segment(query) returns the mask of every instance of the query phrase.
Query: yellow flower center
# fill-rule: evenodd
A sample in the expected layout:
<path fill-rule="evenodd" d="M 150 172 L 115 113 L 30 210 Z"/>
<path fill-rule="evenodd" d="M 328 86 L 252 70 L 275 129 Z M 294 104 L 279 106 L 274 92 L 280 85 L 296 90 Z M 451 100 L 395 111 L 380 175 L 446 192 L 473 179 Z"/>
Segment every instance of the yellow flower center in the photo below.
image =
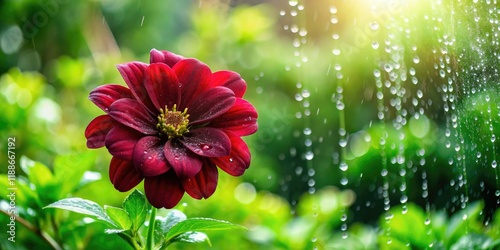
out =
<path fill-rule="evenodd" d="M 160 109 L 160 113 L 158 116 L 158 122 L 156 126 L 159 132 L 160 136 L 167 136 L 169 139 L 179 137 L 188 132 L 189 132 L 188 126 L 189 122 L 188 118 L 190 114 L 187 114 L 187 108 L 185 108 L 183 112 L 177 111 L 177 107 L 174 103 L 172 110 L 168 110 L 167 106 L 165 106 L 165 109 Z"/>

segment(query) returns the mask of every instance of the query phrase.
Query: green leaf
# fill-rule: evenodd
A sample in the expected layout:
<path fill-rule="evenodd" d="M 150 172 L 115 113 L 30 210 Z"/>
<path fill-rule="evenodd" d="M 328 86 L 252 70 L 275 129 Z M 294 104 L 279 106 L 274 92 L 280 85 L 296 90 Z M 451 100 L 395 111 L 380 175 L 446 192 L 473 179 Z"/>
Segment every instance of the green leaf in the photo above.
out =
<path fill-rule="evenodd" d="M 149 211 L 149 206 L 143 193 L 135 189 L 124 201 L 123 206 L 124 210 L 128 213 L 131 219 L 132 223 L 132 230 L 137 231 L 143 224 Z"/>
<path fill-rule="evenodd" d="M 169 232 L 172 227 L 178 223 L 187 219 L 186 215 L 182 212 L 178 210 L 174 209 L 172 209 L 167 215 L 166 217 L 159 217 L 157 222 L 157 228 L 163 232 L 163 234 L 165 234 Z"/>
<path fill-rule="evenodd" d="M 379 245 L 379 249 L 382 250 L 390 250 L 405 249 L 409 249 L 405 242 L 401 242 L 399 239 L 384 235 L 380 235 L 377 240 Z M 387 243 L 390 242 L 390 244 Z"/>
<path fill-rule="evenodd" d="M 128 230 L 120 229 L 105 229 L 105 233 L 108 234 L 120 234 L 125 232 Z"/>
<path fill-rule="evenodd" d="M 42 163 L 34 161 L 25 156 L 21 156 L 20 165 L 21 169 L 25 172 L 28 177 L 30 182 L 35 185 L 35 187 L 39 190 L 48 185 L 52 183 L 54 178 L 52 173 L 50 169 Z"/>
<path fill-rule="evenodd" d="M 25 172 L 26 175 L 29 175 L 32 167 L 35 163 L 34 161 L 25 156 L 21 156 L 19 164 L 21 169 Z"/>
<path fill-rule="evenodd" d="M 450 248 L 451 250 L 470 249 L 489 249 L 492 243 L 492 239 L 485 235 L 471 233 L 463 236 Z"/>
<path fill-rule="evenodd" d="M 188 232 L 180 235 L 173 239 L 173 242 L 193 243 L 198 243 L 207 242 L 208 245 L 211 246 L 211 243 L 208 237 L 205 233 L 199 232 Z"/>
<path fill-rule="evenodd" d="M 178 210 L 172 209 L 165 217 L 157 216 L 155 222 L 154 235 L 155 239 L 156 247 L 159 248 L 162 246 L 164 237 L 165 237 L 168 232 L 173 226 L 181 221 L 186 220 L 186 217 L 187 218 L 185 214 Z"/>
<path fill-rule="evenodd" d="M 485 205 L 481 202 L 474 202 L 469 204 L 466 208 L 457 212 L 450 218 L 446 232 L 447 242 L 449 246 L 453 244 L 459 240 L 462 235 L 466 235 L 469 229 L 468 229 L 476 220 L 483 209 Z"/>
<path fill-rule="evenodd" d="M 34 161 L 25 156 L 21 156 L 20 161 L 20 165 L 21 169 L 25 172 L 29 182 L 29 186 L 37 195 L 41 206 L 48 204 L 61 199 L 61 187 L 54 177 L 50 169 L 45 165 L 40 162 Z"/>
<path fill-rule="evenodd" d="M 29 207 L 38 209 L 43 206 L 39 196 L 37 192 L 30 187 L 30 184 L 28 179 L 24 176 L 16 176 L 16 204 L 20 205 L 24 207 Z"/>
<path fill-rule="evenodd" d="M 387 221 L 383 215 L 380 219 L 379 225 L 386 230 L 390 230 L 391 234 L 390 237 L 397 239 L 402 242 L 409 242 L 412 246 L 420 248 L 426 248 L 430 244 L 435 241 L 436 237 L 432 232 L 428 232 L 429 228 L 425 224 L 426 216 L 424 211 L 418 206 L 412 203 L 409 203 L 404 206 L 406 206 L 406 211 L 403 210 L 403 205 L 396 206 L 390 209 L 390 213 L 392 213 L 392 220 Z"/>
<path fill-rule="evenodd" d="M 132 222 L 130 217 L 128 213 L 124 210 L 120 208 L 104 205 L 104 209 L 106 213 L 110 218 L 110 219 L 114 221 L 121 229 L 126 230 L 130 229 Z"/>
<path fill-rule="evenodd" d="M 500 247 L 500 239 L 496 239 L 498 240 L 493 241 L 489 247 L 489 249 L 499 249 Z"/>
<path fill-rule="evenodd" d="M 114 227 L 118 227 L 117 226 L 114 221 L 112 221 L 102 208 L 96 203 L 92 201 L 79 198 L 69 198 L 60 200 L 49 205 L 43 208 L 57 208 L 67 210 L 78 213 L 82 214 L 87 215 L 99 221 L 104 222 Z"/>
<path fill-rule="evenodd" d="M 170 229 L 166 236 L 166 242 L 171 243 L 169 242 L 174 242 L 175 238 L 180 235 L 188 232 L 201 231 L 225 230 L 236 229 L 246 229 L 245 227 L 238 225 L 225 221 L 208 218 L 190 218 L 177 223 Z"/>
<path fill-rule="evenodd" d="M 1 197 L 7 200 L 10 198 L 8 196 L 10 192 L 8 188 L 12 188 L 16 187 L 16 183 L 15 179 L 13 179 L 9 180 L 9 176 L 4 174 L 0 174 L 0 197 Z"/>

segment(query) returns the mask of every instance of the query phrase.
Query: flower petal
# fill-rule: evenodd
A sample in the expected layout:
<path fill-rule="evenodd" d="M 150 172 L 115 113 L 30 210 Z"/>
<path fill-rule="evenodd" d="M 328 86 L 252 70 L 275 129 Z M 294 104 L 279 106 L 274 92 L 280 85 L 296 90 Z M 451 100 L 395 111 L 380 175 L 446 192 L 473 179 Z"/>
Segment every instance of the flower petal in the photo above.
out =
<path fill-rule="evenodd" d="M 174 172 L 171 170 L 161 175 L 153 177 L 146 177 L 144 183 L 144 188 L 146 196 L 148 200 L 154 207 L 159 208 L 163 207 L 168 209 L 172 208 L 178 204 L 184 194 L 184 190 L 180 182 Z"/>
<path fill-rule="evenodd" d="M 198 60 L 192 58 L 188 58 L 180 61 L 176 63 L 172 69 L 173 69 L 176 74 L 181 85 L 181 103 L 178 110 L 182 110 L 185 108 L 190 106 L 189 104 L 194 97 L 199 93 L 204 91 L 209 88 L 210 81 L 212 73 L 210 69 L 207 65 L 203 63 Z"/>
<path fill-rule="evenodd" d="M 114 156 L 123 160 L 132 161 L 133 151 L 137 143 L 143 135 L 135 130 L 122 125 L 117 125 L 109 131 L 105 138 L 105 144 L 110 154 Z"/>
<path fill-rule="evenodd" d="M 247 86 L 246 82 L 244 81 L 238 73 L 231 71 L 224 70 L 222 71 L 218 71 L 212 74 L 211 83 L 212 81 L 211 86 L 213 87 L 218 86 L 222 86 L 226 87 L 230 89 L 234 92 L 235 96 L 239 98 L 243 97 L 244 94 L 246 90 Z"/>
<path fill-rule="evenodd" d="M 115 120 L 126 126 L 134 129 L 144 134 L 151 135 L 157 133 L 156 126 L 156 122 L 154 118 L 142 108 L 142 107 L 137 100 L 124 98 L 116 101 L 109 107 L 109 115 Z"/>
<path fill-rule="evenodd" d="M 185 58 L 168 51 L 152 49 L 150 52 L 150 62 L 151 64 L 156 63 L 164 63 L 168 65 L 169 67 L 173 67 L 176 63 Z"/>
<path fill-rule="evenodd" d="M 103 85 L 98 87 L 91 91 L 89 95 L 89 99 L 97 106 L 103 110 L 103 111 L 108 112 L 109 106 L 114 102 L 119 99 L 124 98 L 134 98 L 132 92 L 127 88 L 123 86 L 115 84 L 109 84 Z"/>
<path fill-rule="evenodd" d="M 233 92 L 229 89 L 224 87 L 216 87 L 208 90 L 202 93 L 195 98 L 197 99 L 193 101 L 188 108 L 189 119 L 190 121 L 190 125 L 202 124 L 211 120 L 223 114 L 232 107 L 236 99 Z"/>
<path fill-rule="evenodd" d="M 185 135 L 181 141 L 183 145 L 196 154 L 207 157 L 220 157 L 229 155 L 231 147 L 231 143 L 229 137 L 225 133 L 218 129 L 208 127 L 204 127 L 193 130 Z"/>
<path fill-rule="evenodd" d="M 212 162 L 216 164 L 220 168 L 224 171 L 233 176 L 238 176 L 242 175 L 245 171 L 249 167 L 251 159 L 251 155 L 248 147 L 246 143 L 237 135 L 228 131 L 227 134 L 231 141 L 231 151 L 229 155 L 223 157 L 211 158 Z"/>
<path fill-rule="evenodd" d="M 140 62 L 131 62 L 129 63 L 116 65 L 119 71 L 132 93 L 135 97 L 135 99 L 139 101 L 141 105 L 145 107 L 149 112 L 156 113 L 154 106 L 149 98 L 148 93 L 144 85 L 145 72 L 148 64 Z"/>
<path fill-rule="evenodd" d="M 110 116 L 106 115 L 101 115 L 92 120 L 87 127 L 85 131 L 85 136 L 87 139 L 87 144 L 86 142 L 88 148 L 99 148 L 105 146 L 105 138 L 108 133 L 112 128 L 118 124 L 118 123 L 113 120 Z"/>
<path fill-rule="evenodd" d="M 247 101 L 241 98 L 237 98 L 235 104 L 228 110 L 223 114 L 215 118 L 210 122 L 210 126 L 230 131 L 234 133 L 239 136 L 243 136 L 252 134 L 256 132 L 258 128 L 257 119 L 258 115 L 256 109 Z"/>
<path fill-rule="evenodd" d="M 147 136 L 140 139 L 137 143 L 134 149 L 133 154 L 133 162 L 137 170 L 141 172 L 146 177 L 152 176 L 156 176 L 164 173 L 168 171 L 170 167 L 167 163 L 163 151 L 164 146 L 160 138 L 153 136 Z"/>
<path fill-rule="evenodd" d="M 157 110 L 165 108 L 166 105 L 171 109 L 175 103 L 178 107 L 180 103 L 180 85 L 176 76 L 172 69 L 165 64 L 160 63 L 156 63 L 150 65 L 146 70 L 145 82 L 145 86 L 147 90 L 152 102 L 155 106 Z"/>
<path fill-rule="evenodd" d="M 189 150 L 176 140 L 169 140 L 165 145 L 164 149 L 164 153 L 166 158 L 174 170 L 176 174 L 179 178 L 188 178 L 192 177 L 199 172 L 202 166 L 202 162 L 199 157 Z"/>
<path fill-rule="evenodd" d="M 124 192 L 128 191 L 139 184 L 143 179 L 142 175 L 136 170 L 132 162 L 123 160 L 113 157 L 110 164 L 109 175 L 110 179 L 114 186 L 118 191 Z"/>
<path fill-rule="evenodd" d="M 209 198 L 215 191 L 217 186 L 218 180 L 218 174 L 217 167 L 208 159 L 204 159 L 203 167 L 199 173 L 192 177 L 184 180 L 182 182 L 183 187 L 186 192 L 192 197 L 196 199 Z"/>

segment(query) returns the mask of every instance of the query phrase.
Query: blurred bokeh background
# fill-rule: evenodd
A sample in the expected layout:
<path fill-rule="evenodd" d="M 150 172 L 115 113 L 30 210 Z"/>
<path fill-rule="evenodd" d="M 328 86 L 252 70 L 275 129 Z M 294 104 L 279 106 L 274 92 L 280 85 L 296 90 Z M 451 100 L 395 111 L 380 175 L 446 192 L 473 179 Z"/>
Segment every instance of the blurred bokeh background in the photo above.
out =
<path fill-rule="evenodd" d="M 235 178 L 222 173 L 216 194 L 208 200 L 196 201 L 186 196 L 177 208 L 188 215 L 222 219 L 246 226 L 248 231 L 210 232 L 214 249 L 274 249 L 413 249 L 462 247 L 471 242 L 499 244 L 500 216 L 497 210 L 500 200 L 500 184 L 497 163 L 500 125 L 499 66 L 500 9 L 494 0 L 465 3 L 461 1 L 333 0 L 312 1 L 218 0 L 181 1 L 102 0 L 82 1 L 54 0 L 5 0 L 0 3 L 0 137 L 1 161 L 6 163 L 7 137 L 16 137 L 16 155 L 46 167 L 17 169 L 18 181 L 27 184 L 18 194 L 19 215 L 39 228 L 48 232 L 69 249 L 122 249 L 125 243 L 117 236 L 104 234 L 105 226 L 84 220 L 78 215 L 42 210 L 43 206 L 65 197 L 79 197 L 118 207 L 127 194 L 114 190 L 108 178 L 109 155 L 105 149 L 90 150 L 85 147 L 84 129 L 91 119 L 103 113 L 86 98 L 92 89 L 106 83 L 124 83 L 114 65 L 130 61 L 148 62 L 150 49 L 167 50 L 203 61 L 214 71 L 227 69 L 239 72 L 248 84 L 246 97 L 259 111 L 259 132 L 245 139 L 252 150 L 252 165 L 242 177 Z M 0 243 L 3 249 L 49 249 L 47 245 L 28 229 L 18 226 L 18 243 Z M 62 177 L 57 181 L 47 181 L 61 164 L 81 170 L 82 180 Z M 208 247 L 177 244 L 172 249 L 191 249 Z M 65 182 L 79 183 L 60 191 Z M 5 188 L 0 191 L 0 198 L 7 200 Z M 7 176 L 2 174 L 1 184 L 7 186 Z M 0 215 L 3 226 L 9 217 Z M 7 237 L 2 229 L 0 236 Z"/>

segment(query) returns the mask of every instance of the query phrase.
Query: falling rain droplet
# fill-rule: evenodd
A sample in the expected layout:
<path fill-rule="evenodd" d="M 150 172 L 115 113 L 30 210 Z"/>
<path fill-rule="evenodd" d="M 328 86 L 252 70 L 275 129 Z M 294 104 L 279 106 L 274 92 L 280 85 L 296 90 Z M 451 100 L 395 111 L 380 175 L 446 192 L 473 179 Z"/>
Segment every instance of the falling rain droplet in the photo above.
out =
<path fill-rule="evenodd" d="M 401 196 L 400 201 L 402 203 L 406 203 L 408 201 L 408 197 L 406 195 L 402 195 L 404 196 Z"/>
<path fill-rule="evenodd" d="M 314 157 L 314 153 L 311 151 L 309 151 L 305 153 L 305 159 L 308 160 L 312 160 Z"/>
<path fill-rule="evenodd" d="M 416 55 L 413 59 L 413 61 L 416 65 L 417 64 L 420 62 L 420 58 L 417 56 Z"/>
<path fill-rule="evenodd" d="M 304 128 L 303 132 L 305 136 L 306 135 L 310 135 L 312 131 L 311 130 L 310 128 Z"/>
<path fill-rule="evenodd" d="M 340 184 L 345 186 L 346 185 L 348 184 L 348 179 L 344 177 L 342 179 L 341 177 Z"/>
<path fill-rule="evenodd" d="M 430 218 L 426 218 L 426 220 L 424 222 L 425 225 L 429 225 L 431 223 L 431 219 Z"/>
<path fill-rule="evenodd" d="M 347 171 L 348 170 L 348 166 L 346 162 L 345 164 L 344 160 L 343 162 L 341 162 L 339 167 L 341 171 L 342 170 L 343 171 Z"/>
<path fill-rule="evenodd" d="M 331 6 L 330 9 L 329 8 L 331 14 L 336 14 L 338 10 L 337 9 L 335 6 Z"/>
<path fill-rule="evenodd" d="M 373 30 L 377 30 L 379 27 L 379 23 L 375 21 L 370 23 L 370 28 Z"/>
<path fill-rule="evenodd" d="M 393 66 L 392 65 L 387 63 L 387 64 L 384 65 L 384 70 L 389 73 L 393 70 Z"/>

